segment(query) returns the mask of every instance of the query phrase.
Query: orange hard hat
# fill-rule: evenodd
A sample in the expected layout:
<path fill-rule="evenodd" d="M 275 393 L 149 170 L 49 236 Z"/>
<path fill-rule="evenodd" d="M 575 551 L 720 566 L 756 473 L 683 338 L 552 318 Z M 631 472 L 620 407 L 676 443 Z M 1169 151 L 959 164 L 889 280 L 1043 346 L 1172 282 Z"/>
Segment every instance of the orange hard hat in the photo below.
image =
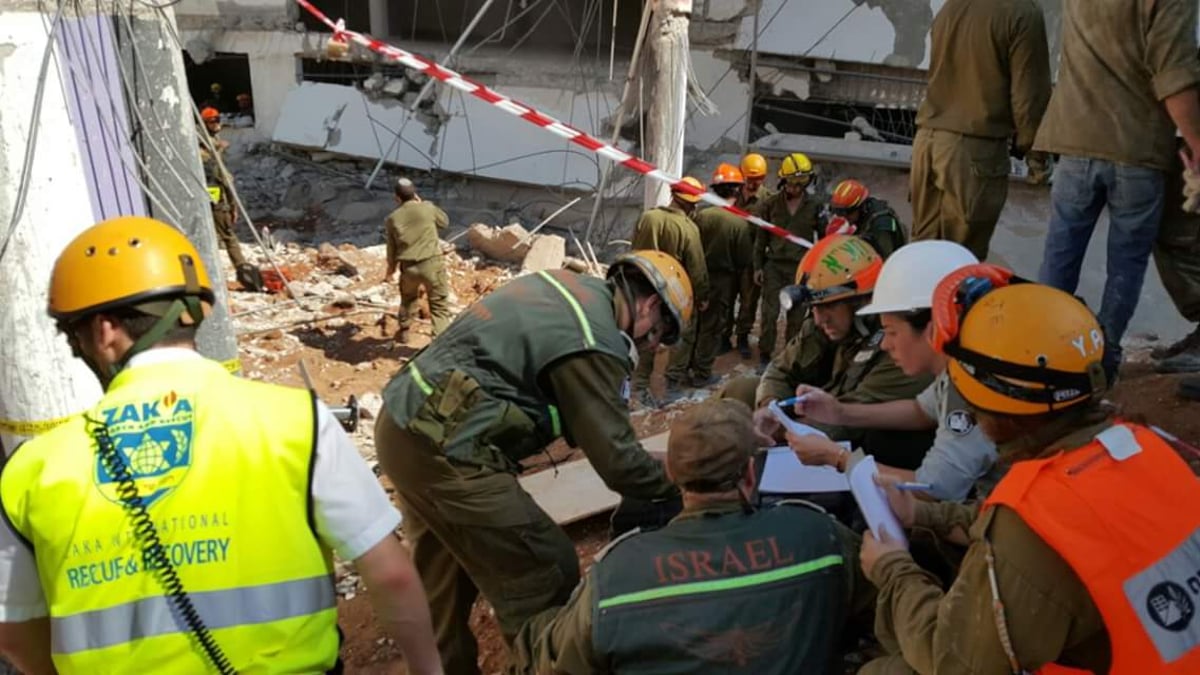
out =
<path fill-rule="evenodd" d="M 200 113 L 202 118 L 206 121 L 212 121 L 219 120 L 220 114 L 216 108 L 210 107 L 204 107 Z"/>
<path fill-rule="evenodd" d="M 70 242 L 58 257 L 53 268 L 49 292 L 49 314 L 58 321 L 68 323 L 94 313 L 125 307 L 134 307 L 146 314 L 163 315 L 173 299 L 198 298 L 207 312 L 215 298 L 211 281 L 196 249 L 179 230 L 158 220 L 137 216 L 124 216 L 103 221 L 86 230 Z M 186 323 L 188 315 L 181 319 Z"/>
<path fill-rule="evenodd" d="M 872 294 L 883 263 L 882 259 L 872 246 L 859 237 L 851 235 L 832 235 L 820 239 L 805 255 L 797 267 L 795 283 L 801 288 L 803 296 L 811 304 L 824 304 Z"/>
<path fill-rule="evenodd" d="M 992 265 L 978 264 L 960 269 L 940 281 L 933 298 L 934 346 L 951 358 L 947 370 L 954 385 L 971 406 L 989 413 L 1020 416 L 1045 414 L 1080 404 L 1101 395 L 1106 386 L 1102 360 L 1106 338 L 1096 317 L 1080 300 L 1063 291 L 1015 277 L 1010 271 Z"/>
<path fill-rule="evenodd" d="M 835 211 L 850 211 L 860 206 L 869 196 L 869 192 L 866 186 L 857 180 L 849 179 L 841 182 L 836 186 L 830 199 L 830 207 Z"/>
<path fill-rule="evenodd" d="M 685 327 L 691 322 L 694 303 L 692 283 L 681 263 L 669 254 L 653 250 L 636 250 L 618 257 L 609 268 L 607 277 L 611 279 L 618 272 L 628 268 L 634 268 L 655 289 L 674 324 L 662 338 L 662 344 L 671 345 L 678 341 Z"/>
<path fill-rule="evenodd" d="M 726 184 L 744 184 L 745 180 L 742 172 L 739 168 L 727 163 L 723 163 L 718 165 L 713 175 L 710 183 L 711 185 Z"/>
<path fill-rule="evenodd" d="M 689 203 L 695 203 L 699 202 L 701 198 L 699 194 L 689 194 L 689 193 L 672 189 L 672 193 L 676 198 Z M 698 189 L 702 193 L 706 191 L 702 182 L 695 178 L 690 176 L 685 176 L 680 182 L 690 185 Z"/>
<path fill-rule="evenodd" d="M 741 170 L 745 177 L 754 178 L 761 178 L 766 176 L 767 172 L 767 163 L 765 158 L 761 154 L 751 153 L 743 157 L 741 161 Z"/>

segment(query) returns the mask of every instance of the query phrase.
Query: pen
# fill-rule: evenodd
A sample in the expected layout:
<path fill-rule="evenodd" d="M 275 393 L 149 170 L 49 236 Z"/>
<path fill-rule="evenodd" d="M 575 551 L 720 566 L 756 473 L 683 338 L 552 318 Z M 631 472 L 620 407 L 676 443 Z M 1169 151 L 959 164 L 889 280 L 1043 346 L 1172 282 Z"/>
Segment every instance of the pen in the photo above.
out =
<path fill-rule="evenodd" d="M 907 482 L 900 482 L 895 485 L 896 489 L 903 491 L 930 491 L 934 488 L 930 483 Z"/>
<path fill-rule="evenodd" d="M 783 407 L 794 406 L 794 405 L 807 399 L 809 394 L 803 394 L 805 395 L 796 396 L 784 399 L 778 401 L 778 405 L 782 408 Z"/>

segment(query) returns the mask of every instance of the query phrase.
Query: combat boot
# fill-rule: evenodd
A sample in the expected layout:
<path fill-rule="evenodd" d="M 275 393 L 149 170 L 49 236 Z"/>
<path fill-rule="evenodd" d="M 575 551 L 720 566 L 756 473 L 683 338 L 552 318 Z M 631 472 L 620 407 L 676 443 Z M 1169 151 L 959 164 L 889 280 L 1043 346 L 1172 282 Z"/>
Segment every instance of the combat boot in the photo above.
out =
<path fill-rule="evenodd" d="M 1200 326 L 1198 326 L 1191 333 L 1179 340 L 1169 345 L 1155 348 L 1150 352 L 1151 358 L 1157 361 L 1168 359 L 1188 351 L 1194 351 L 1200 349 Z"/>
<path fill-rule="evenodd" d="M 740 357 L 744 360 L 749 360 L 752 356 L 748 334 L 741 334 L 737 336 L 737 347 Z"/>

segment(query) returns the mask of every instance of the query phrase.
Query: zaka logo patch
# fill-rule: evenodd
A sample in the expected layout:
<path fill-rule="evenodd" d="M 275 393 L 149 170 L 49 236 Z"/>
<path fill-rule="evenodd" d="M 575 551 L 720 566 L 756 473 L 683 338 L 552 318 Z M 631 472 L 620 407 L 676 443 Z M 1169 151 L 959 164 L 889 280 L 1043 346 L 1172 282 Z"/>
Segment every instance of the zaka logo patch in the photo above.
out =
<path fill-rule="evenodd" d="M 172 392 L 158 399 L 126 404 L 102 410 L 103 418 L 116 450 L 126 467 L 145 505 L 149 506 L 166 495 L 181 483 L 192 463 L 193 406 L 190 400 Z M 95 459 L 95 479 L 97 487 L 106 498 L 117 503 L 121 502 L 119 481 L 97 451 Z"/>

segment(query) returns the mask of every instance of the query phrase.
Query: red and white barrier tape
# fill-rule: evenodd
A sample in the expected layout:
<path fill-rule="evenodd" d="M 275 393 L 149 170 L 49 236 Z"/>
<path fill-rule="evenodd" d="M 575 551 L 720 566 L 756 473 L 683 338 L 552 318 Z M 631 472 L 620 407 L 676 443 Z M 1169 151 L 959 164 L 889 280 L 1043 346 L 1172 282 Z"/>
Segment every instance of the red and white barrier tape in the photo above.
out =
<path fill-rule="evenodd" d="M 699 196 L 701 200 L 724 209 L 779 237 L 806 248 L 811 248 L 812 243 L 729 203 L 715 194 L 695 187 L 660 170 L 652 164 L 633 156 L 582 131 L 510 98 L 423 57 L 344 28 L 344 20 L 334 22 L 307 0 L 295 0 L 299 5 L 327 26 L 334 32 L 333 39 L 344 43 L 347 38 L 381 55 L 426 74 L 454 88 L 483 100 L 495 107 L 529 122 L 586 149 L 650 178 L 668 183 L 673 191 Z"/>

